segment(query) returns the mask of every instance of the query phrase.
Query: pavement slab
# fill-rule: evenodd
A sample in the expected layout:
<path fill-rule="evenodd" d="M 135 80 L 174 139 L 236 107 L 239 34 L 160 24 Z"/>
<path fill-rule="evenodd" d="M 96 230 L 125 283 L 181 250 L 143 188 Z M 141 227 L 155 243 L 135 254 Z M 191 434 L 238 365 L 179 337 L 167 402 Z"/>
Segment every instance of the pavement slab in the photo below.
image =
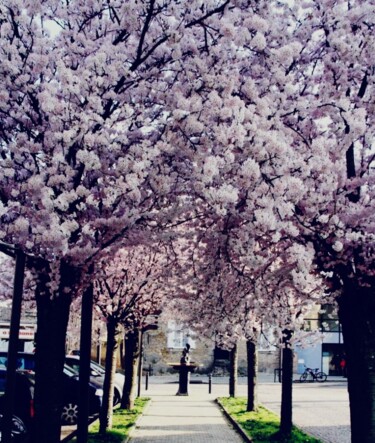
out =
<path fill-rule="evenodd" d="M 230 442 L 237 443 L 244 443 L 241 438 L 224 416 L 215 402 L 214 397 L 204 393 L 199 388 L 196 392 L 192 392 L 187 396 L 176 396 L 176 385 L 162 385 L 162 387 L 153 386 L 151 395 L 152 401 L 139 421 L 129 443 L 226 443 Z"/>

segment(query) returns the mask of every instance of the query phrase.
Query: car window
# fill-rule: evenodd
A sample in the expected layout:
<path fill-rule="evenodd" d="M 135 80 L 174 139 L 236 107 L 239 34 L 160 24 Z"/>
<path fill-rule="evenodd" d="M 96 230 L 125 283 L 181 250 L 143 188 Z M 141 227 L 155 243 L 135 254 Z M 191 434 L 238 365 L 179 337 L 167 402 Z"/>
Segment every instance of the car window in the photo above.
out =
<path fill-rule="evenodd" d="M 93 361 L 91 361 L 91 363 L 90 363 L 92 368 L 96 371 L 101 374 L 105 373 L 105 368 L 102 366 Z"/>
<path fill-rule="evenodd" d="M 6 370 L 1 370 L 0 373 L 0 393 L 4 393 L 5 389 Z"/>
<path fill-rule="evenodd" d="M 23 360 L 23 369 L 25 370 L 34 371 L 35 369 L 35 361 L 34 357 L 30 358 L 31 357 L 24 357 Z"/>
<path fill-rule="evenodd" d="M 73 362 L 69 362 L 67 363 L 70 368 L 77 372 L 79 372 L 80 365 L 78 364 L 80 363 Z"/>
<path fill-rule="evenodd" d="M 90 361 L 90 372 L 91 376 L 96 377 L 102 376 L 104 374 L 105 370 L 99 365 L 92 361 Z M 71 368 L 77 372 L 79 372 L 80 365 L 80 361 L 79 358 L 73 358 L 67 357 L 66 360 L 66 364 Z"/>
<path fill-rule="evenodd" d="M 18 357 L 16 363 L 16 368 L 19 369 L 24 370 L 25 368 L 25 359 L 22 357 Z"/>
<path fill-rule="evenodd" d="M 77 371 L 73 370 L 71 367 L 66 364 L 65 363 L 63 372 L 67 375 L 71 377 L 76 376 L 77 376 Z"/>

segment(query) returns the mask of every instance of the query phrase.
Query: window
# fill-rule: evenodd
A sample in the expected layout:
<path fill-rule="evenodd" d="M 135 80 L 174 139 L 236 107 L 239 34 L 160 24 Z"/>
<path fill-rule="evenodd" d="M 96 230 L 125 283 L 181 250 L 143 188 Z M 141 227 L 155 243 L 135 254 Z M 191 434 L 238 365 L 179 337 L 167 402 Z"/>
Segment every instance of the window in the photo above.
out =
<path fill-rule="evenodd" d="M 167 339 L 167 347 L 174 349 L 183 349 L 187 343 L 189 344 L 193 350 L 195 347 L 195 342 L 192 338 L 193 333 L 190 329 L 185 327 L 173 320 L 168 320 Z"/>

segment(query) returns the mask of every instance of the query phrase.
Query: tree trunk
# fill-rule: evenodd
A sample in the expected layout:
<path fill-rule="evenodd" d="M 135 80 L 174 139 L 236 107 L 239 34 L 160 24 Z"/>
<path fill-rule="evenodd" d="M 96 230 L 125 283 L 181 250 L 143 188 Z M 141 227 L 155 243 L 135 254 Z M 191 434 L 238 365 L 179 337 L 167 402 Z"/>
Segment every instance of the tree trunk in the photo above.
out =
<path fill-rule="evenodd" d="M 134 408 L 134 404 L 136 393 L 136 388 L 138 361 L 140 349 L 140 333 L 138 329 L 132 331 L 128 331 L 125 335 L 125 352 L 124 361 L 125 379 L 124 386 L 123 395 L 121 403 L 121 408 L 131 410 Z"/>
<path fill-rule="evenodd" d="M 344 293 L 339 299 L 339 318 L 343 328 L 344 344 L 346 352 L 346 360 L 350 408 L 352 443 L 371 443 L 375 441 L 375 296 L 373 287 L 361 287 L 353 282 L 345 282 Z"/>
<path fill-rule="evenodd" d="M 247 381 L 248 385 L 247 394 L 247 411 L 256 411 L 258 403 L 257 392 L 257 373 L 258 361 L 257 354 L 256 345 L 255 341 L 251 340 L 247 340 Z"/>
<path fill-rule="evenodd" d="M 61 262 L 61 275 L 59 289 L 51 295 L 49 288 L 49 269 L 47 264 L 38 271 L 38 280 L 36 292 L 37 312 L 37 322 L 35 364 L 35 439 L 35 443 L 58 443 L 60 439 L 63 387 L 63 369 L 65 358 L 66 332 L 69 316 L 69 310 L 72 298 L 72 292 L 66 293 L 65 288 L 73 288 L 78 278 L 77 270 Z"/>
<path fill-rule="evenodd" d="M 282 392 L 281 407 L 280 430 L 280 434 L 285 437 L 288 437 L 290 435 L 292 428 L 292 393 L 293 371 L 293 350 L 291 349 L 289 341 L 292 335 L 291 331 L 284 331 L 284 346 L 282 350 Z"/>
<path fill-rule="evenodd" d="M 92 322 L 93 300 L 93 286 L 91 282 L 84 292 L 82 297 L 81 320 L 80 347 L 79 387 L 78 419 L 77 424 L 77 443 L 87 443 L 89 420 L 89 384 L 91 372 L 90 368 L 92 336 Z"/>
<path fill-rule="evenodd" d="M 118 336 L 120 332 L 118 322 L 111 318 L 107 318 L 107 346 L 105 366 L 106 369 L 103 390 L 104 390 L 103 397 L 103 402 L 100 414 L 100 425 L 99 434 L 105 434 L 106 430 L 112 428 L 114 391 L 114 380 L 116 368 L 116 354 L 118 347 Z"/>
<path fill-rule="evenodd" d="M 236 343 L 230 352 L 230 364 L 229 385 L 229 396 L 232 397 L 236 397 L 237 386 L 238 368 L 238 348 Z"/>
<path fill-rule="evenodd" d="M 142 376 L 143 370 L 143 332 L 141 332 L 140 335 L 140 349 L 138 363 L 138 382 L 137 397 L 140 397 L 141 395 Z"/>

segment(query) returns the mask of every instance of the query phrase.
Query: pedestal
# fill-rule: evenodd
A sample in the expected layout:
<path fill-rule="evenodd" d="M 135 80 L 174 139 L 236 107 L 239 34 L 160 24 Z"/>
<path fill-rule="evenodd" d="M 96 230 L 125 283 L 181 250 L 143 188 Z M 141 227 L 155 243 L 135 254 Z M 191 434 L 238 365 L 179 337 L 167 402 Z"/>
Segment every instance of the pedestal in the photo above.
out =
<path fill-rule="evenodd" d="M 189 395 L 188 391 L 190 374 L 189 367 L 182 365 L 181 365 L 179 369 L 179 387 L 178 391 L 176 395 L 183 396 L 187 396 Z"/>
<path fill-rule="evenodd" d="M 197 364 L 187 363 L 170 363 L 168 364 L 174 368 L 172 369 L 178 370 L 179 372 L 179 387 L 176 395 L 183 396 L 187 396 L 189 395 L 188 391 L 189 387 L 190 372 L 193 372 L 198 366 Z"/>

